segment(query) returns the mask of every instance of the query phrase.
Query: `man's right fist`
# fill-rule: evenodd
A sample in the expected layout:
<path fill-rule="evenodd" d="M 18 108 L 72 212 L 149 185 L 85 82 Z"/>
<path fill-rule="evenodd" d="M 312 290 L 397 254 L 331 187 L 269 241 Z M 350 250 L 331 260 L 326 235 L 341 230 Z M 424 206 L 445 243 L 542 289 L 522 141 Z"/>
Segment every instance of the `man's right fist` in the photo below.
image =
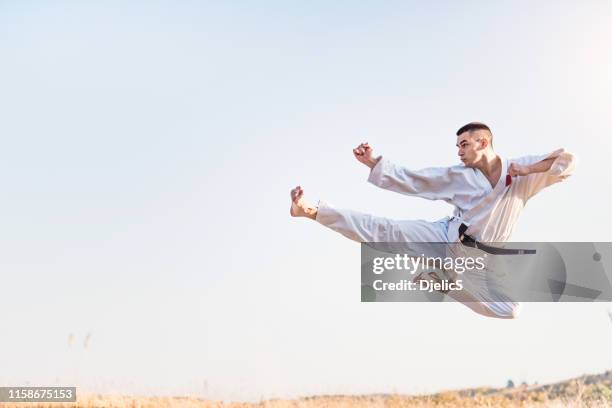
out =
<path fill-rule="evenodd" d="M 375 166 L 380 158 L 373 158 L 373 150 L 371 146 L 366 142 L 361 144 L 353 149 L 353 153 L 356 159 L 360 162 L 366 165 L 371 168 Z"/>

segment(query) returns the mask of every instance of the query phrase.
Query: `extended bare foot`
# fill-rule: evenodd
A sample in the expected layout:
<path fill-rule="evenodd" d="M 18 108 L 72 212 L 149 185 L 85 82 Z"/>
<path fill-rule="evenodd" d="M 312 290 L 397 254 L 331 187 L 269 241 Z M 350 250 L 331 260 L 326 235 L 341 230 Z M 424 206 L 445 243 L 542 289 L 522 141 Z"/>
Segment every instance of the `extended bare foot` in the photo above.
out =
<path fill-rule="evenodd" d="M 291 192 L 291 202 L 292 200 L 290 211 L 291 216 L 296 217 L 306 217 L 315 220 L 317 212 L 317 208 L 309 204 L 304 201 L 304 191 L 300 186 L 296 186 Z"/>

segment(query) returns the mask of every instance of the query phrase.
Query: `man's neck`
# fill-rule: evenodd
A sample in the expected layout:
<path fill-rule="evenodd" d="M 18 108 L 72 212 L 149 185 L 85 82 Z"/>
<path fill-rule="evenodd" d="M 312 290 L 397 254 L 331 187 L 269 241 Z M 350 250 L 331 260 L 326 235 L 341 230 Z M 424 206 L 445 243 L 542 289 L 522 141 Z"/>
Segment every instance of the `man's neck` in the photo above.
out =
<path fill-rule="evenodd" d="M 491 176 L 499 172 L 501 168 L 501 158 L 492 151 L 488 151 L 490 152 L 485 153 L 481 159 L 477 162 L 476 162 L 474 166 L 484 173 L 487 177 L 487 178 L 491 179 Z"/>

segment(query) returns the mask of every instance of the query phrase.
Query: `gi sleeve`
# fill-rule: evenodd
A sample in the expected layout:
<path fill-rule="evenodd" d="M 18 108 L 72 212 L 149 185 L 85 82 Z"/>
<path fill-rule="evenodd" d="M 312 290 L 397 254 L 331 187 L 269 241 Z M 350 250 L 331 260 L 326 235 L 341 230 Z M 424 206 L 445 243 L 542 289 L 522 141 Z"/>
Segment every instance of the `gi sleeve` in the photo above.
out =
<path fill-rule="evenodd" d="M 421 197 L 426 199 L 451 201 L 453 197 L 453 186 L 457 184 L 457 178 L 461 178 L 461 173 L 453 171 L 452 167 L 445 168 L 441 167 L 426 168 L 421 170 L 411 170 L 394 164 L 382 157 L 372 169 L 368 178 L 369 182 L 381 188 L 407 195 Z"/>
<path fill-rule="evenodd" d="M 531 165 L 550 158 L 554 159 L 550 169 L 544 172 L 530 174 L 526 176 L 522 176 L 516 177 L 516 187 L 519 194 L 525 201 L 529 199 L 546 187 L 564 180 L 572 174 L 576 165 L 576 160 L 574 155 L 562 148 L 545 155 L 532 155 L 510 160 L 511 163 L 514 162 L 521 165 Z"/>

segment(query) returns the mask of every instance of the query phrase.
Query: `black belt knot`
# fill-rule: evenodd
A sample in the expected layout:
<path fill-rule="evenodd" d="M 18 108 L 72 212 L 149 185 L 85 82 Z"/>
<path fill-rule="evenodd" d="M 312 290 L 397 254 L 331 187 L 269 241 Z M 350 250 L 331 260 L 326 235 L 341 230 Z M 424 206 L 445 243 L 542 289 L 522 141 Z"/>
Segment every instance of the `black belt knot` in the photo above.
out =
<path fill-rule="evenodd" d="M 485 252 L 496 255 L 517 255 L 532 254 L 536 254 L 536 250 L 530 249 L 515 249 L 501 248 L 488 245 L 482 243 L 477 241 L 472 237 L 466 234 L 468 226 L 463 223 L 459 227 L 459 239 L 463 245 L 483 250 Z"/>

